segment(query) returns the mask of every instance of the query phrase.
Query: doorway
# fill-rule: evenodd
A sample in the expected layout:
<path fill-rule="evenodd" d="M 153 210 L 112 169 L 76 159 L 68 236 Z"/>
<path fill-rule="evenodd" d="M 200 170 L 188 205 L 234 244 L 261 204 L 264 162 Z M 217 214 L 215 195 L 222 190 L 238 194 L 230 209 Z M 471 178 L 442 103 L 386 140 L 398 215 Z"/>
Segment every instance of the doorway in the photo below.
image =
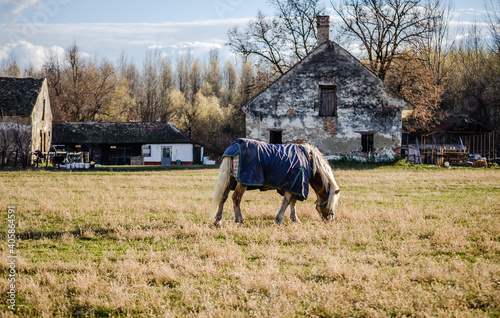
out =
<path fill-rule="evenodd" d="M 168 146 L 162 146 L 161 149 L 162 156 L 161 161 L 161 165 L 171 165 L 172 163 L 172 147 Z"/>

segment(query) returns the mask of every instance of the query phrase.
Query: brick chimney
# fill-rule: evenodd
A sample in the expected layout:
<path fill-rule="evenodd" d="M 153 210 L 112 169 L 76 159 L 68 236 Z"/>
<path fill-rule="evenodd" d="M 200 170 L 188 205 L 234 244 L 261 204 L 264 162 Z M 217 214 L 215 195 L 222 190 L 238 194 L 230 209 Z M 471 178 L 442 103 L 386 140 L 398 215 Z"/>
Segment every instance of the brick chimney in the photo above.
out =
<path fill-rule="evenodd" d="M 330 25 L 329 16 L 323 16 L 319 15 L 316 17 L 317 23 L 317 42 L 318 46 L 327 41 L 329 41 L 330 27 Z"/>

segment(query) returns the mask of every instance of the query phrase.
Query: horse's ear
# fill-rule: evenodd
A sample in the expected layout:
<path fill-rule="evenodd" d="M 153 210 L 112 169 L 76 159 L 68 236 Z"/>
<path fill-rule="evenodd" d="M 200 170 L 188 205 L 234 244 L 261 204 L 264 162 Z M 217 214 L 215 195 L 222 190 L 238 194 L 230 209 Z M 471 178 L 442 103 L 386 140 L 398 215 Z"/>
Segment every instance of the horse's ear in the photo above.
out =
<path fill-rule="evenodd" d="M 336 189 L 335 194 L 338 194 L 340 192 L 340 188 L 339 190 L 337 190 Z"/>

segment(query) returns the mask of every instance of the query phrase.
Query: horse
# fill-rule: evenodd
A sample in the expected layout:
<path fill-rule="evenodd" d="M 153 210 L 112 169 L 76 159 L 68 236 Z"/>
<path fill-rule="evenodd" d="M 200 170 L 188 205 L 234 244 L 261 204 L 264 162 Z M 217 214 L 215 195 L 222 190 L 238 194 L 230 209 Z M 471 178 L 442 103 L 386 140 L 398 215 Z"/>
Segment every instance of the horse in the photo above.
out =
<path fill-rule="evenodd" d="M 241 200 L 246 190 L 258 189 L 262 191 L 275 189 L 284 197 L 275 219 L 276 224 L 281 225 L 286 210 L 290 205 L 290 217 L 292 222 L 301 223 L 296 213 L 295 206 L 297 200 L 306 200 L 310 185 L 317 195 L 316 208 L 322 219 L 326 222 L 333 220 L 340 195 L 340 189 L 336 182 L 330 165 L 318 148 L 309 144 L 296 144 L 276 145 L 250 139 L 239 138 L 234 141 L 224 154 L 219 173 L 218 179 L 213 196 L 211 211 L 211 220 L 215 218 L 214 225 L 219 226 L 222 219 L 223 207 L 231 190 L 235 190 L 232 195 L 235 222 L 243 225 L 244 223 L 240 207 Z"/>

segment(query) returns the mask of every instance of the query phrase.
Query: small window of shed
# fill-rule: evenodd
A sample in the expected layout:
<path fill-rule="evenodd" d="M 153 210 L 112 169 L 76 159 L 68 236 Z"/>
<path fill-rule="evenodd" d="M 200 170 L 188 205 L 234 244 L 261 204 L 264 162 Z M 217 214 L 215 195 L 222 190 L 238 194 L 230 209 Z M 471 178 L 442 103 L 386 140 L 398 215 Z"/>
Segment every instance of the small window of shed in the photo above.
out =
<path fill-rule="evenodd" d="M 337 117 L 337 85 L 320 85 L 319 90 L 319 116 L 326 117 Z"/>
<path fill-rule="evenodd" d="M 145 157 L 151 157 L 151 146 L 149 145 L 143 145 L 142 148 L 142 156 Z"/>

